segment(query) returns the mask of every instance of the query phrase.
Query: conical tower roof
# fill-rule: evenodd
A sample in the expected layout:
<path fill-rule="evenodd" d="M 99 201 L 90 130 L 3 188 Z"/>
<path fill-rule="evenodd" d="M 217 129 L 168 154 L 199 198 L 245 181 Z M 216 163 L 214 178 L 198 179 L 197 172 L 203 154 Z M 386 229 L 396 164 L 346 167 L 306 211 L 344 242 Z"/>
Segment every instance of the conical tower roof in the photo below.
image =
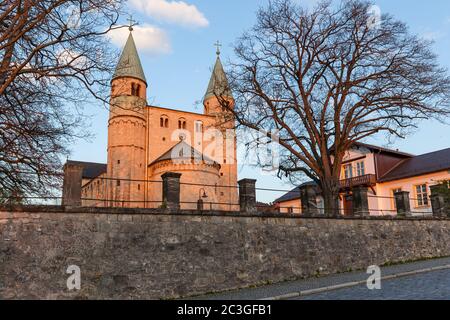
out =
<path fill-rule="evenodd" d="M 224 97 L 233 98 L 233 96 L 229 84 L 227 77 L 220 59 L 219 55 L 218 55 L 210 81 L 204 98 L 204 101 L 212 97 L 219 96 Z"/>
<path fill-rule="evenodd" d="M 113 78 L 114 79 L 121 77 L 131 77 L 139 79 L 147 83 L 146 79 L 141 63 L 134 40 L 131 31 L 130 33 L 114 73 Z"/>

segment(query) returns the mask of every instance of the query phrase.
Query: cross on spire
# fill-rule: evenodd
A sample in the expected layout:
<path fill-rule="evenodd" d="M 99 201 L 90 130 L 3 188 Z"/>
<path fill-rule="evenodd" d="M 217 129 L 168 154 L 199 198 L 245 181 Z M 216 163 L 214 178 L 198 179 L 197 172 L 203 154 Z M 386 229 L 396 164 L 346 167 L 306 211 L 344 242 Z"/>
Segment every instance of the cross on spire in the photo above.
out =
<path fill-rule="evenodd" d="M 136 22 L 137 21 L 133 20 L 133 16 L 131 14 L 127 20 L 129 23 L 129 30 L 130 32 L 133 31 L 133 26 Z"/>
<path fill-rule="evenodd" d="M 217 49 L 216 54 L 219 56 L 221 52 L 220 51 L 221 46 L 222 48 L 222 44 L 218 41 L 213 45 L 216 46 Z"/>

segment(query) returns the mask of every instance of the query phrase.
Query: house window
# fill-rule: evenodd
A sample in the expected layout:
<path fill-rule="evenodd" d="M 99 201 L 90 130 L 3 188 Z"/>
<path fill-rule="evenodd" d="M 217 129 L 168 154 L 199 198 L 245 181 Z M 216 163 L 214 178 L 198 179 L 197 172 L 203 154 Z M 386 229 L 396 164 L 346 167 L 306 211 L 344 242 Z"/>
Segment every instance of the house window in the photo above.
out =
<path fill-rule="evenodd" d="M 353 172 L 352 168 L 353 169 L 351 164 L 347 165 L 344 166 L 345 179 L 349 179 L 353 177 Z"/>
<path fill-rule="evenodd" d="M 416 197 L 417 205 L 418 207 L 422 207 L 430 205 L 429 204 L 427 187 L 426 183 L 421 185 L 419 185 L 415 186 Z"/>
<path fill-rule="evenodd" d="M 361 161 L 356 163 L 357 176 L 364 176 L 365 174 L 365 165 L 364 161 Z"/>
<path fill-rule="evenodd" d="M 290 208 L 286 208 L 288 209 L 288 213 L 291 214 L 295 213 L 294 212 L 294 208 L 292 207 L 288 207 Z"/>

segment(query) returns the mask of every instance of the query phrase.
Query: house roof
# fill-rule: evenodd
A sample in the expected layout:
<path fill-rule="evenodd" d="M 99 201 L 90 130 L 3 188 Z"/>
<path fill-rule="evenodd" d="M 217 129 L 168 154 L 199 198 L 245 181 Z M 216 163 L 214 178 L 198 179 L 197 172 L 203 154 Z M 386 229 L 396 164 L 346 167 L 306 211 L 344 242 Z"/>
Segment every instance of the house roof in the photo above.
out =
<path fill-rule="evenodd" d="M 233 98 L 233 96 L 229 84 L 227 77 L 222 64 L 219 56 L 218 55 L 215 65 L 206 93 L 204 97 L 204 101 L 209 98 L 217 96 Z"/>
<path fill-rule="evenodd" d="M 134 40 L 131 31 L 125 45 L 115 71 L 113 78 L 114 79 L 121 77 L 131 77 L 139 79 L 147 83 L 146 79 L 141 63 Z"/>
<path fill-rule="evenodd" d="M 188 144 L 184 141 L 181 141 L 178 143 L 150 164 L 151 165 L 162 161 L 169 160 L 181 161 L 186 160 L 196 159 L 200 159 L 206 162 L 213 163 L 218 165 L 218 163 L 211 159 L 206 156 Z M 186 150 L 190 150 L 187 152 L 186 154 Z"/>
<path fill-rule="evenodd" d="M 299 186 L 293 189 L 281 197 L 275 200 L 274 203 L 277 203 L 289 201 L 293 200 L 300 199 L 300 188 L 304 187 L 305 186 L 314 186 L 318 185 L 314 182 L 312 181 L 301 184 L 300 186 Z"/>
<path fill-rule="evenodd" d="M 105 164 L 95 163 L 89 162 L 73 161 L 69 160 L 66 164 L 73 165 L 78 165 L 83 167 L 82 178 L 85 179 L 92 179 L 96 178 L 102 174 L 107 172 L 107 165 Z"/>
<path fill-rule="evenodd" d="M 402 161 L 395 167 L 384 175 L 378 182 L 385 182 L 427 174 L 446 170 L 450 170 L 450 148 L 409 158 Z"/>
<path fill-rule="evenodd" d="M 381 147 L 373 145 L 360 142 L 357 142 L 353 144 L 357 147 L 364 147 L 372 151 L 387 153 L 397 155 L 404 157 L 414 157 L 414 155 L 397 150 Z"/>

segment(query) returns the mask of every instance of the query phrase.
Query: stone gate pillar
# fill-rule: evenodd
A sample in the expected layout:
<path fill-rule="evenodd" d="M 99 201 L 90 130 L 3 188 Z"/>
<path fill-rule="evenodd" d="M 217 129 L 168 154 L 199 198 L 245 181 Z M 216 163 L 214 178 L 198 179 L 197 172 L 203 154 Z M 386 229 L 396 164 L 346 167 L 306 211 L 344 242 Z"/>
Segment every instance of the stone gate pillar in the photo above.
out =
<path fill-rule="evenodd" d="M 82 182 L 82 178 L 83 166 L 78 164 L 74 163 L 67 162 L 64 166 L 64 178 L 63 185 L 62 206 L 81 206 L 82 204 L 81 198 Z"/>
<path fill-rule="evenodd" d="M 368 199 L 368 187 L 362 186 L 358 186 L 353 188 L 352 192 L 353 206 L 353 214 L 359 216 L 370 216 L 370 213 Z"/>
<path fill-rule="evenodd" d="M 450 216 L 450 210 L 449 206 L 450 200 L 445 192 L 443 188 L 447 188 L 447 186 L 445 185 L 436 185 L 430 187 L 431 193 L 431 201 L 433 213 L 433 216 L 440 217 L 445 217 Z"/>
<path fill-rule="evenodd" d="M 238 181 L 239 187 L 239 194 L 240 212 L 257 212 L 256 199 L 256 180 L 252 179 L 243 179 Z"/>
<path fill-rule="evenodd" d="M 315 215 L 319 213 L 317 206 L 317 202 L 316 200 L 317 196 L 317 192 L 316 191 L 317 187 L 313 185 L 306 185 L 301 187 L 300 186 L 301 207 L 302 211 L 302 215 L 306 216 L 310 216 Z"/>
<path fill-rule="evenodd" d="M 172 211 L 176 211 L 180 210 L 180 179 L 182 174 L 178 173 L 168 172 L 161 176 L 163 183 L 163 204 L 168 209 Z"/>
<path fill-rule="evenodd" d="M 401 192 L 397 192 L 394 194 L 397 211 L 398 216 L 411 216 L 411 209 L 410 205 L 409 192 L 405 191 L 399 191 Z"/>

